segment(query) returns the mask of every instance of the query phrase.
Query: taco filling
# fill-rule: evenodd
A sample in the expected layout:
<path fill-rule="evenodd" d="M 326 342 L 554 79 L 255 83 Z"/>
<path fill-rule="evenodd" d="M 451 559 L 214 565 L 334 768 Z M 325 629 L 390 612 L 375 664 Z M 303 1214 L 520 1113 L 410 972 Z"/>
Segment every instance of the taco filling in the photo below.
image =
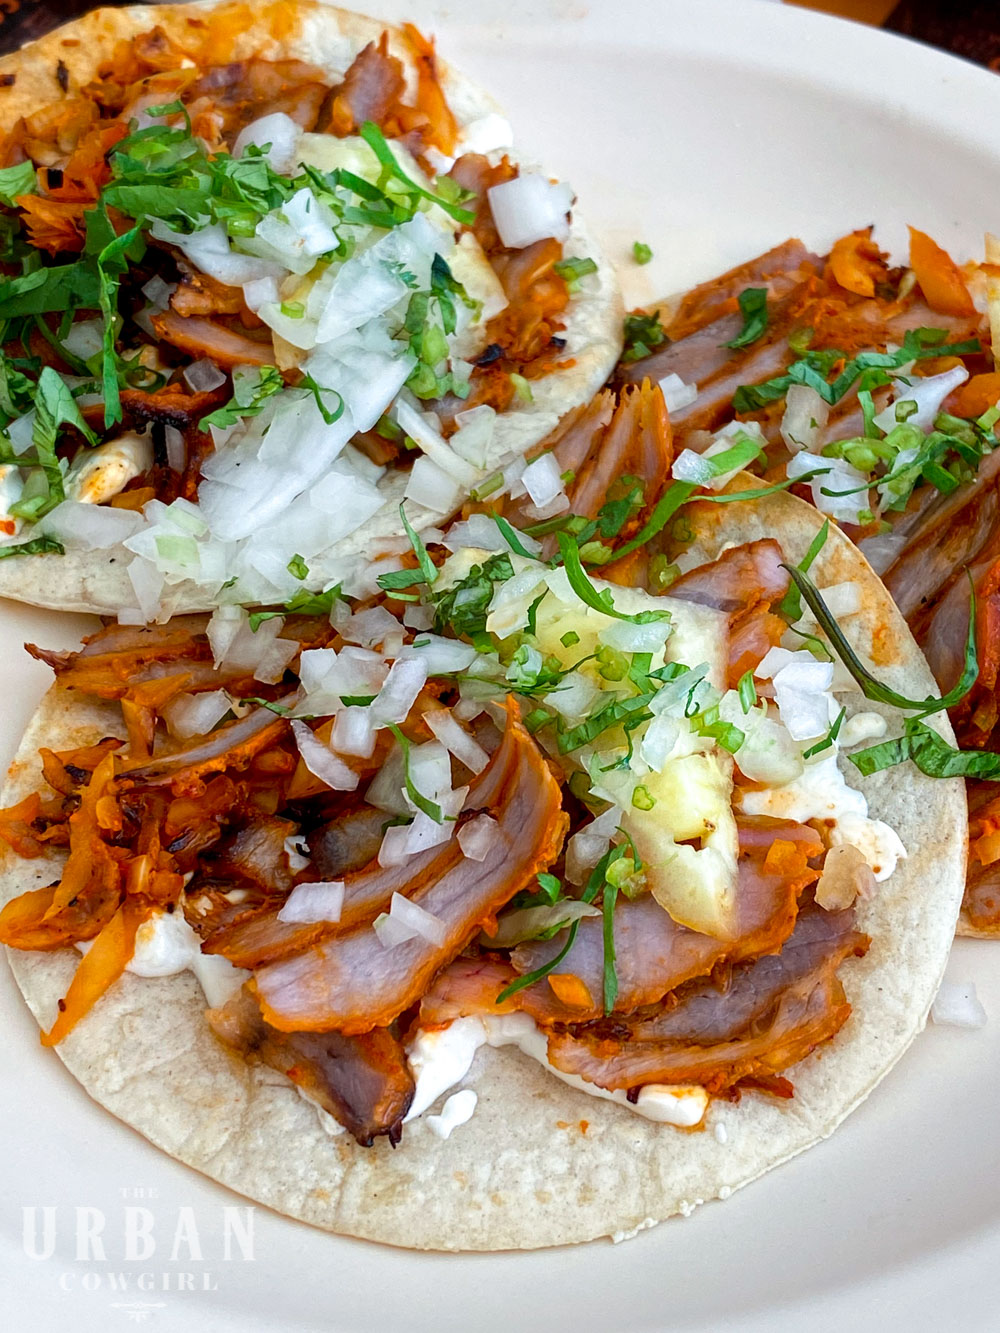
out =
<path fill-rule="evenodd" d="M 373 37 L 340 69 L 287 58 L 268 30 L 307 21 L 337 28 L 339 11 L 284 5 L 259 14 L 264 54 L 237 59 L 226 5 L 121 39 L 88 79 L 60 78 L 61 96 L 16 118 L 0 144 L 0 412 L 0 557 L 109 552 L 128 581 L 78 603 L 131 604 L 134 624 L 164 618 L 179 607 L 282 601 L 342 576 L 352 553 L 399 533 L 396 507 L 405 495 L 418 528 L 441 521 L 498 466 L 520 478 L 523 451 L 599 385 L 616 358 L 613 332 L 602 343 L 600 306 L 614 302 L 611 280 L 572 220 L 573 190 L 517 162 L 506 123 L 480 95 L 482 114 L 470 115 L 470 90 L 437 63 L 433 45 L 411 25 Z M 459 94 L 461 117 L 449 106 L 448 89 Z"/>
<path fill-rule="evenodd" d="M 921 645 L 942 690 L 951 693 L 949 713 L 962 753 L 942 747 L 915 721 L 897 744 L 883 747 L 869 762 L 886 770 L 910 757 L 926 774 L 966 777 L 970 808 L 970 863 L 960 931 L 985 935 L 1000 933 L 1000 811 L 995 784 L 1000 775 L 1000 627 L 997 597 L 1000 568 L 998 510 L 1000 387 L 993 351 L 1000 322 L 1000 293 L 994 268 L 1000 253 L 995 237 L 987 237 L 986 264 L 958 266 L 933 239 L 911 227 L 908 265 L 893 267 L 865 229 L 839 239 L 828 256 L 816 256 L 794 239 L 685 295 L 669 314 L 636 312 L 625 320 L 627 348 L 617 376 L 624 383 L 652 376 L 663 387 L 680 450 L 673 477 L 717 486 L 710 461 L 723 450 L 742 447 L 745 466 L 761 475 L 763 486 L 791 486 L 848 534 L 879 573 Z M 837 591 L 829 601 L 831 612 L 843 612 L 851 596 Z M 969 638 L 970 591 L 974 594 L 974 643 Z"/>
<path fill-rule="evenodd" d="M 206 993 L 209 1025 L 234 1058 L 277 1071 L 364 1146 L 449 1098 L 429 1123 L 444 1138 L 475 1109 L 475 1080 L 454 1095 L 481 1046 L 514 1045 L 566 1084 L 657 1122 L 702 1127 L 712 1099 L 793 1098 L 797 1065 L 850 1022 L 844 975 L 870 947 L 863 916 L 908 850 L 845 775 L 842 752 L 887 733 L 797 591 L 815 592 L 774 537 L 740 541 L 736 523 L 713 559 L 694 555 L 693 529 L 724 508 L 695 490 L 659 547 L 676 569 L 666 595 L 623 580 L 646 545 L 641 482 L 628 477 L 623 498 L 606 498 L 592 518 L 565 512 L 551 555 L 551 519 L 522 528 L 483 506 L 428 544 L 411 528 L 411 554 L 373 562 L 373 594 L 361 600 L 330 589 L 322 616 L 226 608 L 147 629 L 109 624 L 72 654 L 29 649 L 54 669 L 60 698 L 104 700 L 110 732 L 69 751 L 41 750 L 46 788 L 0 813 L 0 836 L 23 859 L 67 849 L 58 882 L 14 897 L 0 913 L 0 939 L 17 950 L 79 949 L 84 955 L 43 1041 L 53 1045 L 81 1026 L 124 971 L 158 977 L 192 968 Z M 631 457 L 672 448 L 659 389 L 625 389 L 611 414 L 632 414 L 619 446 Z M 859 602 L 841 613 L 850 637 L 863 640 L 869 630 Z M 594 572 L 596 548 L 603 545 L 614 582 Z M 926 718 L 941 701 L 903 701 Z"/>

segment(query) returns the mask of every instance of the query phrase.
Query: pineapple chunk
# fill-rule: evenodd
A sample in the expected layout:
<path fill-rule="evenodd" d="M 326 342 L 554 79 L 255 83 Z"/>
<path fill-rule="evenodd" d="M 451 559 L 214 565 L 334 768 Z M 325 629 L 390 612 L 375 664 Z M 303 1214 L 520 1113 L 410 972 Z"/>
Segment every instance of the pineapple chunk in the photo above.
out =
<path fill-rule="evenodd" d="M 651 771 L 640 778 L 653 803 L 648 811 L 630 804 L 632 783 L 624 773 L 606 775 L 605 788 L 622 784 L 623 828 L 632 836 L 642 860 L 647 884 L 659 904 L 681 925 L 721 938 L 732 938 L 738 929 L 736 906 L 738 838 L 732 807 L 733 757 L 695 733 L 681 719 L 681 737 L 661 772 Z M 617 621 L 581 602 L 568 585 L 564 569 L 548 570 L 538 562 L 512 555 L 515 579 L 500 587 L 487 622 L 487 629 L 503 638 L 524 629 L 528 608 L 546 585 L 550 591 L 535 610 L 535 642 L 540 652 L 569 667 L 598 650 L 600 634 Z M 594 580 L 597 590 L 609 588 L 616 608 L 631 615 L 646 610 L 669 610 L 672 619 L 663 649 L 651 657 L 653 669 L 669 661 L 691 666 L 707 663 L 709 681 L 725 689 L 728 640 L 727 616 L 713 609 L 667 596 L 654 597 L 641 590 Z M 439 586 L 446 586 L 489 558 L 488 551 L 459 551 L 444 564 Z M 603 691 L 623 690 L 622 682 L 605 680 L 596 661 L 584 662 L 578 670 Z M 568 645 L 562 641 L 570 632 L 578 637 Z"/>
<path fill-rule="evenodd" d="M 694 930 L 721 938 L 733 938 L 738 932 L 736 900 L 738 840 L 736 824 L 731 805 L 733 760 L 726 752 L 716 748 L 709 753 L 694 753 L 667 761 L 661 773 L 651 772 L 642 782 L 655 804 L 650 810 L 625 809 L 622 825 L 632 836 L 642 860 L 647 884 L 659 904 L 679 923 Z"/>

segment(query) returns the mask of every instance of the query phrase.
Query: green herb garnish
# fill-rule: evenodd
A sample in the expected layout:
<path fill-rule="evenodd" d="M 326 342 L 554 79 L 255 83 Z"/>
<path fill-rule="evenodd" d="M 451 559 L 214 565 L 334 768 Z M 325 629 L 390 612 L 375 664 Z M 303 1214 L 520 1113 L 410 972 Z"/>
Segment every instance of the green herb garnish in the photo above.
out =
<path fill-rule="evenodd" d="M 752 288 L 743 289 L 738 298 L 739 309 L 743 319 L 742 331 L 734 338 L 725 344 L 727 348 L 738 350 L 751 345 L 763 335 L 768 325 L 768 310 L 767 306 L 768 288 Z"/>

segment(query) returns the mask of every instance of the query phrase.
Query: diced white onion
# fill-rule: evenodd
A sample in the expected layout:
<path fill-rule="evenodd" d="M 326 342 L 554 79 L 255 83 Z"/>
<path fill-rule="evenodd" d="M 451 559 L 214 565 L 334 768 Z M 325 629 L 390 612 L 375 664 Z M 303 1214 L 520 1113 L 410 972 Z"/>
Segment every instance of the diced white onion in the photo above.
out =
<path fill-rule="evenodd" d="M 869 499 L 868 493 L 869 477 L 842 459 L 814 455 L 803 449 L 789 460 L 786 471 L 788 477 L 796 479 L 814 471 L 820 474 L 808 482 L 815 507 L 821 512 L 842 522 L 859 523 L 862 509 L 868 509 Z"/>
<path fill-rule="evenodd" d="M 449 674 L 466 670 L 474 661 L 477 655 L 476 650 L 467 644 L 430 633 L 422 633 L 400 653 L 400 660 L 415 659 L 422 663 L 428 676 Z"/>
<path fill-rule="evenodd" d="M 402 636 L 402 628 L 398 620 L 382 606 L 375 606 L 354 614 L 337 627 L 342 637 L 347 643 L 358 644 L 367 648 L 373 648 L 385 642 L 387 637 L 397 635 Z"/>
<path fill-rule="evenodd" d="M 308 854 L 308 845 L 299 835 L 291 835 L 284 840 L 283 849 L 291 872 L 296 873 L 307 868 L 310 864 L 310 858 Z"/>
<path fill-rule="evenodd" d="M 221 720 L 232 707 L 232 701 L 224 690 L 193 694 L 180 694 L 166 704 L 161 711 L 171 733 L 182 740 L 195 736 L 207 735 Z"/>
<path fill-rule="evenodd" d="M 410 854 L 407 849 L 407 842 L 409 834 L 409 827 L 405 825 L 391 825 L 385 830 L 377 858 L 380 866 L 384 868 L 390 868 L 404 863 L 408 858 Z M 383 917 L 387 920 L 387 916 L 383 913 Z"/>
<path fill-rule="evenodd" d="M 512 180 L 490 187 L 488 197 L 493 219 L 504 246 L 511 248 L 523 248 L 549 236 L 564 242 L 569 234 L 568 214 L 574 199 L 573 189 L 565 183 L 553 183 L 538 173 L 524 172 Z"/>
<path fill-rule="evenodd" d="M 461 485 L 427 456 L 420 456 L 414 460 L 404 494 L 406 499 L 427 509 L 435 514 L 444 516 L 454 511 L 462 503 L 463 493 Z"/>
<path fill-rule="evenodd" d="M 340 920 L 343 907 L 345 887 L 343 880 L 301 883 L 294 888 L 277 914 L 277 920 L 285 923 L 306 924 L 328 922 L 335 923 Z"/>
<path fill-rule="evenodd" d="M 473 487 L 480 479 L 480 471 L 457 454 L 427 419 L 427 415 L 416 410 L 401 398 L 396 405 L 396 421 L 399 426 L 438 467 L 458 484 L 466 489 Z"/>
<path fill-rule="evenodd" d="M 353 790 L 358 787 L 359 777 L 320 740 L 315 735 L 305 723 L 293 718 L 291 725 L 299 753 L 307 769 L 333 790 Z"/>
<path fill-rule="evenodd" d="M 251 629 L 248 615 L 241 607 L 225 605 L 217 608 L 208 622 L 207 633 L 217 667 L 223 665 L 252 671 L 254 679 L 267 683 L 276 683 L 298 650 L 297 641 L 279 638 L 285 620 L 281 616 L 262 622 L 256 630 Z"/>
<path fill-rule="evenodd" d="M 269 145 L 265 156 L 276 173 L 283 175 L 290 174 L 296 163 L 299 144 L 303 130 L 291 117 L 282 112 L 274 112 L 254 120 L 240 131 L 233 145 L 233 156 L 240 158 L 251 144 L 261 148 Z"/>
<path fill-rule="evenodd" d="M 668 413 L 677 412 L 692 404 L 698 398 L 698 387 L 694 384 L 686 384 L 677 373 L 672 372 L 659 380 L 659 386 L 662 392 Z"/>
<path fill-rule="evenodd" d="M 829 610 L 834 617 L 839 620 L 858 613 L 862 610 L 862 598 L 860 584 L 854 581 L 846 581 L 841 583 L 827 586 L 820 590 Z"/>
<path fill-rule="evenodd" d="M 445 922 L 399 893 L 394 893 L 388 915 L 383 914 L 373 925 L 382 947 L 391 948 L 418 936 L 439 947 L 443 946 L 447 939 L 447 927 Z"/>
<path fill-rule="evenodd" d="M 983 1027 L 988 1021 L 986 1012 L 977 995 L 974 982 L 958 983 L 943 981 L 931 1009 L 931 1017 L 935 1024 L 961 1027 L 973 1029 Z"/>
<path fill-rule="evenodd" d="M 375 745 L 375 731 L 370 714 L 370 709 L 365 706 L 349 706 L 337 713 L 331 737 L 331 743 L 339 753 L 366 758 L 373 754 Z"/>
<path fill-rule="evenodd" d="M 415 658 L 401 658 L 394 662 L 377 697 L 371 707 L 373 719 L 377 725 L 404 722 L 428 677 L 427 663 Z"/>
<path fill-rule="evenodd" d="M 793 781 L 802 774 L 804 767 L 799 747 L 795 744 L 786 728 L 773 719 L 764 716 L 746 733 L 744 742 L 736 752 L 736 762 L 742 772 L 748 779 L 773 787 L 779 787 Z"/>
<path fill-rule="evenodd" d="M 464 856 L 477 862 L 483 862 L 498 843 L 499 828 L 495 819 L 485 814 L 479 814 L 458 830 L 457 840 Z"/>
<path fill-rule="evenodd" d="M 175 245 L 196 267 L 217 281 L 228 286 L 240 286 L 256 279 L 269 276 L 277 278 L 284 276 L 284 268 L 276 263 L 233 251 L 223 225 L 212 224 L 189 234 L 176 231 L 161 219 L 154 219 L 149 231 L 155 239 Z"/>
<path fill-rule="evenodd" d="M 535 507 L 541 508 L 550 504 L 555 500 L 565 496 L 565 490 L 557 460 L 552 452 L 546 452 L 525 466 L 520 478 Z"/>
<path fill-rule="evenodd" d="M 164 577 L 155 567 L 145 560 L 138 558 L 133 559 L 128 567 L 128 576 L 139 605 L 144 621 L 150 623 L 156 620 L 159 612 L 160 600 L 164 585 Z"/>
<path fill-rule="evenodd" d="M 134 536 L 143 526 L 142 516 L 137 512 L 108 506 L 65 500 L 39 521 L 38 531 L 56 538 L 69 548 L 84 549 L 107 549 Z"/>
<path fill-rule="evenodd" d="M 434 622 L 434 608 L 417 603 L 407 602 L 403 612 L 403 622 L 406 627 L 420 631 L 430 630 Z"/>
<path fill-rule="evenodd" d="M 489 757 L 479 743 L 462 728 L 446 708 L 429 710 L 422 715 L 430 730 L 451 754 L 475 774 L 482 772 L 489 762 Z"/>
<path fill-rule="evenodd" d="M 226 376 L 212 360 L 203 357 L 186 368 L 183 373 L 183 377 L 193 392 L 210 392 L 226 382 Z"/>
<path fill-rule="evenodd" d="M 161 310 L 166 308 L 172 295 L 177 288 L 177 284 L 170 284 L 158 275 L 154 275 L 140 290 L 154 308 Z"/>
<path fill-rule="evenodd" d="M 186 446 L 182 432 L 172 425 L 166 425 L 164 429 L 164 439 L 168 466 L 175 472 L 182 472 L 186 462 Z"/>
<path fill-rule="evenodd" d="M 82 359 L 87 359 L 101 350 L 103 337 L 103 321 L 95 319 L 79 321 L 73 323 L 62 341 L 65 347 L 74 355 Z"/>
<path fill-rule="evenodd" d="M 893 401 L 881 412 L 875 416 L 874 421 L 879 428 L 887 432 L 891 431 L 897 423 L 895 407 L 897 402 L 915 402 L 918 408 L 907 420 L 907 424 L 925 432 L 930 431 L 946 397 L 969 378 L 969 371 L 965 366 L 959 365 L 937 375 L 921 378 L 914 376 L 907 385 L 898 380 L 894 382 Z"/>
<path fill-rule="evenodd" d="M 672 479 L 686 482 L 706 488 L 713 480 L 715 475 L 713 467 L 702 454 L 696 453 L 690 449 L 686 448 L 674 458 L 671 470 Z"/>
<path fill-rule="evenodd" d="M 830 407 L 812 386 L 792 384 L 787 391 L 785 408 L 780 427 L 781 436 L 789 451 L 794 454 L 802 450 L 812 450 L 818 441 L 820 432 L 827 425 Z"/>
<path fill-rule="evenodd" d="M 36 416 L 36 412 L 33 407 L 28 413 L 14 419 L 7 427 L 7 433 L 15 453 L 22 454 L 32 443 Z"/>
<path fill-rule="evenodd" d="M 275 305 L 281 301 L 277 283 L 273 276 L 266 276 L 243 283 L 242 287 L 245 303 L 252 312 L 257 313 L 263 305 L 270 303 Z"/>
<path fill-rule="evenodd" d="M 823 734 L 830 725 L 829 691 L 833 683 L 833 664 L 815 661 L 808 653 L 795 656 L 810 659 L 790 662 L 775 674 L 772 681 L 781 721 L 793 739 L 800 740 L 813 739 Z"/>
<path fill-rule="evenodd" d="M 600 630 L 599 637 L 600 643 L 626 653 L 661 653 L 672 630 L 671 621 L 664 619 L 641 624 L 617 619 Z"/>
<path fill-rule="evenodd" d="M 661 772 L 674 750 L 680 735 L 680 721 L 665 712 L 654 717 L 643 733 L 639 749 L 641 759 L 654 771 Z"/>
<path fill-rule="evenodd" d="M 563 717 L 573 722 L 580 720 L 589 713 L 600 691 L 592 681 L 580 671 L 570 671 L 562 678 L 557 687 L 543 697 L 543 703 L 556 711 Z"/>
<path fill-rule="evenodd" d="M 489 446 L 492 440 L 495 428 L 497 412 L 487 404 L 483 404 L 459 413 L 454 417 L 458 428 L 448 441 L 450 447 L 458 456 L 480 470 L 484 470 L 487 466 Z"/>
<path fill-rule="evenodd" d="M 622 819 L 622 809 L 613 804 L 606 812 L 591 821 L 569 839 L 566 846 L 566 876 L 571 883 L 580 884 L 584 882 L 593 868 L 608 849 L 611 838 Z"/>

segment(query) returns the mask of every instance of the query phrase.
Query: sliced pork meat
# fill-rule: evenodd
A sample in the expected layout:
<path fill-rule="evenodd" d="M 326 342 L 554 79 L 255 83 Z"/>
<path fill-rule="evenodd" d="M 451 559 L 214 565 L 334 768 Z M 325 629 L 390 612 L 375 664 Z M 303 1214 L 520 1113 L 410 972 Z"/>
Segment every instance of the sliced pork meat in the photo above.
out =
<path fill-rule="evenodd" d="M 285 1075 L 311 1100 L 341 1123 L 362 1146 L 370 1147 L 376 1136 L 386 1135 L 394 1146 L 400 1139 L 403 1120 L 411 1104 L 415 1086 L 400 1039 L 384 1027 L 354 1037 L 337 1033 L 279 1032 L 264 1022 L 254 997 L 245 988 L 224 1007 L 207 1011 L 208 1022 L 222 1043 L 246 1061 L 264 1063 Z"/>
<path fill-rule="evenodd" d="M 277 740 L 288 728 L 288 720 L 263 706 L 255 708 L 243 718 L 221 727 L 207 738 L 195 737 L 189 744 L 171 752 L 158 755 L 151 760 L 125 766 L 118 783 L 120 789 L 125 790 L 132 787 L 169 786 L 178 794 L 194 786 L 206 773 L 244 769 L 257 754 Z M 279 702 L 279 707 L 288 708 L 296 702 L 296 695 L 292 694 Z"/>
<path fill-rule="evenodd" d="M 778 542 L 770 537 L 729 549 L 713 562 L 701 566 L 682 576 L 669 586 L 669 596 L 711 607 L 729 614 L 732 622 L 761 605 L 768 606 L 783 597 L 789 586 L 790 577 L 782 565 L 785 558 Z"/>
<path fill-rule="evenodd" d="M 319 880 L 332 880 L 361 870 L 377 858 L 388 816 L 382 811 L 367 806 L 360 809 L 348 811 L 310 832 L 306 839 L 310 854 L 311 870 Z"/>
<path fill-rule="evenodd" d="M 894 518 L 892 531 L 882 542 L 890 557 L 878 570 L 904 616 L 909 619 L 932 604 L 968 563 L 973 563 L 1000 532 L 1000 449 L 983 459 L 976 477 L 946 496 L 929 486 L 916 493 L 913 509 Z M 861 550 L 868 556 L 870 543 L 861 542 Z"/>
<path fill-rule="evenodd" d="M 707 975 L 720 961 L 732 962 L 778 949 L 793 930 L 797 909 L 798 882 L 765 872 L 759 859 L 746 857 L 739 862 L 739 930 L 736 939 L 727 942 L 679 926 L 650 895 L 616 902 L 614 917 L 615 964 L 618 981 L 617 1007 L 626 1012 L 658 1001 L 689 979 Z M 575 1008 L 577 1022 L 602 1015 L 604 952 L 602 919 L 586 918 L 580 921 L 574 944 L 558 966 L 558 974 L 578 978 L 592 1002 Z M 523 976 L 550 962 L 563 948 L 567 938 L 562 931 L 551 940 L 522 944 L 511 954 L 514 968 Z M 525 990 L 521 1006 L 540 1021 L 549 1021 L 551 988 L 544 980 Z"/>
<path fill-rule="evenodd" d="M 183 681 L 180 687 L 189 694 L 226 688 L 241 694 L 241 683 L 253 685 L 252 666 L 215 666 L 206 630 L 207 617 L 202 615 L 178 616 L 163 625 L 144 628 L 111 624 L 85 640 L 83 648 L 76 652 L 57 652 L 26 644 L 28 653 L 51 667 L 61 685 L 107 700 L 143 693 L 137 687 L 174 676 Z M 323 646 L 334 636 L 331 626 L 306 620 L 289 617 L 279 637 L 298 641 L 303 648 Z"/>
<path fill-rule="evenodd" d="M 294 880 L 294 873 L 290 868 L 284 842 L 297 832 L 295 822 L 275 816 L 264 816 L 241 829 L 214 849 L 210 859 L 205 862 L 206 873 L 210 878 L 223 880 L 231 877 L 236 882 L 248 882 L 267 892 L 276 894 L 290 891 Z"/>
<path fill-rule="evenodd" d="M 453 871 L 464 860 L 457 838 L 409 857 L 397 865 L 385 867 L 375 864 L 371 855 L 357 868 L 333 869 L 348 854 L 355 839 L 367 850 L 373 843 L 377 854 L 387 816 L 382 811 L 361 809 L 342 821 L 334 820 L 309 838 L 316 877 L 345 879 L 344 899 L 339 921 L 292 925 L 277 920 L 281 904 L 270 904 L 255 918 L 243 919 L 207 938 L 204 951 L 223 955 L 240 968 L 259 968 L 292 956 L 358 926 L 370 924 L 379 913 L 388 909 L 394 892 L 408 897 Z M 499 745 L 486 769 L 471 783 L 462 818 L 481 808 L 488 810 L 501 800 L 520 758 L 513 744 Z"/>
<path fill-rule="evenodd" d="M 733 970 L 724 988 L 706 982 L 681 992 L 658 1013 L 630 1019 L 610 1018 L 549 1036 L 549 1059 L 560 1071 L 576 1074 L 607 1089 L 636 1087 L 648 1082 L 700 1083 L 719 1093 L 744 1079 L 777 1074 L 839 1030 L 851 1012 L 835 973 L 845 957 L 865 954 L 869 938 L 854 929 L 853 910 L 829 914 L 810 904 L 802 911 L 795 930 L 778 955 L 759 957 Z"/>
<path fill-rule="evenodd" d="M 699 1083 L 718 1095 L 746 1080 L 768 1079 L 805 1058 L 817 1046 L 837 1033 L 852 1012 L 835 977 L 824 975 L 789 988 L 782 995 L 766 1029 L 714 1047 L 667 1042 L 615 1044 L 607 1042 L 587 1042 L 557 1033 L 549 1038 L 548 1058 L 556 1068 L 608 1089 L 629 1089 L 648 1083 L 675 1084 Z"/>
<path fill-rule="evenodd" d="M 800 912 L 793 932 L 779 953 L 763 956 L 724 971 L 718 984 L 714 981 L 698 982 L 684 988 L 656 1013 L 624 1019 L 614 1015 L 591 1024 L 574 1026 L 572 1034 L 589 1040 L 610 1037 L 629 1042 L 672 1041 L 707 1046 L 734 1039 L 770 1013 L 784 991 L 824 968 L 836 969 L 846 956 L 864 954 L 869 938 L 855 929 L 854 911 L 826 912 L 810 901 Z"/>
<path fill-rule="evenodd" d="M 181 316 L 172 310 L 152 317 L 152 323 L 158 337 L 164 342 L 196 358 L 209 358 L 225 370 L 241 365 L 266 366 L 274 365 L 275 355 L 269 329 L 267 339 L 256 339 L 234 329 L 207 318 Z"/>
<path fill-rule="evenodd" d="M 667 328 L 667 334 L 673 342 L 684 339 L 728 312 L 734 312 L 739 295 L 748 287 L 768 287 L 772 298 L 781 296 L 805 278 L 822 271 L 823 259 L 812 253 L 795 237 L 765 253 L 737 266 L 716 278 L 690 289 L 679 302 Z"/>
<path fill-rule="evenodd" d="M 382 124 L 405 89 L 405 79 L 401 62 L 388 54 L 387 35 L 383 35 L 378 45 L 369 42 L 354 60 L 340 85 L 332 90 L 319 127 L 320 131 L 343 137 L 357 133 L 366 121 Z"/>
<path fill-rule="evenodd" d="M 356 1033 L 387 1024 L 422 996 L 435 973 L 448 964 L 503 905 L 558 856 L 567 820 L 561 810 L 561 791 L 533 740 L 518 722 L 510 717 L 498 755 L 506 777 L 490 812 L 496 821 L 496 844 L 483 862 L 463 858 L 433 882 L 420 884 L 411 899 L 440 922 L 441 938 L 436 943 L 420 935 L 386 950 L 372 928 L 364 926 L 312 948 L 308 952 L 258 970 L 255 979 L 265 1020 L 283 1030 L 331 1030 Z"/>
<path fill-rule="evenodd" d="M 646 520 L 662 489 L 673 459 L 672 432 L 661 389 L 645 380 L 639 385 L 625 387 L 618 395 L 607 389 L 573 413 L 554 432 L 529 453 L 532 459 L 551 450 L 562 474 L 573 474 L 566 488 L 573 514 L 594 519 L 615 489 L 615 484 L 627 478 L 642 483 L 644 500 L 617 535 L 619 541 L 626 539 Z M 537 514 L 526 497 L 507 507 L 507 515 L 516 526 L 526 526 L 537 520 Z M 555 538 L 549 537 L 542 550 L 546 559 L 556 552 Z"/>

